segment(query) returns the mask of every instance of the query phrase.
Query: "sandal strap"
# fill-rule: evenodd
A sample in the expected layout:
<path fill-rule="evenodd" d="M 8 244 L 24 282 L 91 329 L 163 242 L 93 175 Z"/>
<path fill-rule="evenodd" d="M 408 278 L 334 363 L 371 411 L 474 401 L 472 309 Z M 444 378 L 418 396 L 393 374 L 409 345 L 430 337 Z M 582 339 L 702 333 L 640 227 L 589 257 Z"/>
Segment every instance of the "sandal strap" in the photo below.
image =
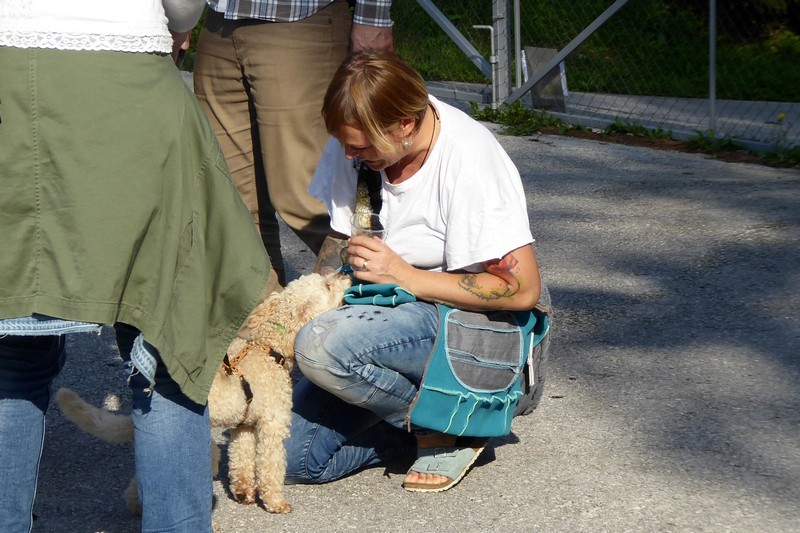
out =
<path fill-rule="evenodd" d="M 417 459 L 409 470 L 421 473 L 435 474 L 440 475 L 454 479 L 463 473 L 474 461 L 477 454 L 473 448 L 441 447 L 425 449 L 419 450 Z"/>
<path fill-rule="evenodd" d="M 420 473 L 435 474 L 450 478 L 452 482 L 448 485 L 451 486 L 460 481 L 488 444 L 488 439 L 477 439 L 472 446 L 460 447 L 445 447 L 419 448 L 417 452 L 417 459 L 409 470 Z"/>

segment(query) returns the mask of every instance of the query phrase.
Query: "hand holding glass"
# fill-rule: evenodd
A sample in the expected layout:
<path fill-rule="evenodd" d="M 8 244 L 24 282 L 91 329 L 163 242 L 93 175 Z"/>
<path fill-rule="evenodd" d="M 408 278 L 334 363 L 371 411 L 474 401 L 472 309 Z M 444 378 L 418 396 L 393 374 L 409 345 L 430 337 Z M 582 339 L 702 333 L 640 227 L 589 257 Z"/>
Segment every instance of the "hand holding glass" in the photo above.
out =
<path fill-rule="evenodd" d="M 355 213 L 351 218 L 351 236 L 362 236 L 377 237 L 381 240 L 385 240 L 386 234 L 386 220 L 377 213 Z M 353 266 L 353 269 L 359 271 L 367 270 L 367 262 L 366 259 L 360 267 Z"/>

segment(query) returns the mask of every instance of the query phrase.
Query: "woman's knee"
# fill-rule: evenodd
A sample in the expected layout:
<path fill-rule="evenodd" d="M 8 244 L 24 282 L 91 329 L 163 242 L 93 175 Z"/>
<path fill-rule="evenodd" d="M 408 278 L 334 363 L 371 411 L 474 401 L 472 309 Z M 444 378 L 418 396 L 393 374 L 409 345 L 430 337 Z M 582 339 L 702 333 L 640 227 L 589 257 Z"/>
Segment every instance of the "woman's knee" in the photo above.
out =
<path fill-rule="evenodd" d="M 295 356 L 297 365 L 306 377 L 317 383 L 327 375 L 332 374 L 340 374 L 344 369 L 342 362 L 330 348 L 331 343 L 336 344 L 335 338 L 329 338 L 332 333 L 325 325 L 312 321 L 301 329 L 298 333 L 295 340 Z"/>

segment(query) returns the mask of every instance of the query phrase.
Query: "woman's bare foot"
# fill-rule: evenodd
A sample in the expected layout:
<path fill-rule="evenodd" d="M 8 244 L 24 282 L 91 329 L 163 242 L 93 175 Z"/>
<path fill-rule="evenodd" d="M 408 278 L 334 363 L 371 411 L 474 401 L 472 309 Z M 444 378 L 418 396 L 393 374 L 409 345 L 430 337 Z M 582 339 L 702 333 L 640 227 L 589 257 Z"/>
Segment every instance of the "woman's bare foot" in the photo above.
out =
<path fill-rule="evenodd" d="M 430 434 L 416 435 L 417 449 L 428 449 L 438 447 L 451 447 L 455 445 L 456 440 L 456 436 L 440 433 L 432 433 Z M 434 486 L 447 482 L 449 478 L 436 474 L 430 474 L 413 471 L 409 471 L 406 476 L 403 482 L 405 484 L 413 483 L 411 484 L 430 485 Z"/>

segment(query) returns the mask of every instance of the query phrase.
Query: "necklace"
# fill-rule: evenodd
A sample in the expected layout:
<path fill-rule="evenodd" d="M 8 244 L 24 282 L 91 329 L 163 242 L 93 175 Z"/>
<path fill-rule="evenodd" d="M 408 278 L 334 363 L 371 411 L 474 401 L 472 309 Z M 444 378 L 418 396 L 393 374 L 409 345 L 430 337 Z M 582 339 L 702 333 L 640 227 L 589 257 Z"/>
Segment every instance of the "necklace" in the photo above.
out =
<path fill-rule="evenodd" d="M 429 103 L 429 106 L 433 112 L 433 124 L 432 131 L 428 146 L 426 150 L 424 158 L 420 166 L 420 169 L 425 163 L 429 155 L 432 146 L 432 142 L 434 138 L 438 121 L 438 114 L 436 110 L 433 105 Z"/>
<path fill-rule="evenodd" d="M 398 183 L 397 179 L 403 181 L 412 175 L 412 173 L 401 179 L 402 174 L 409 164 L 409 163 L 403 164 L 403 159 L 388 167 L 384 170 L 387 180 L 391 183 Z M 424 165 L 428 158 L 431 150 L 437 127 L 438 119 L 438 113 L 432 104 L 428 103 L 433 113 L 433 123 L 431 135 L 422 162 L 417 169 L 418 170 Z"/>

